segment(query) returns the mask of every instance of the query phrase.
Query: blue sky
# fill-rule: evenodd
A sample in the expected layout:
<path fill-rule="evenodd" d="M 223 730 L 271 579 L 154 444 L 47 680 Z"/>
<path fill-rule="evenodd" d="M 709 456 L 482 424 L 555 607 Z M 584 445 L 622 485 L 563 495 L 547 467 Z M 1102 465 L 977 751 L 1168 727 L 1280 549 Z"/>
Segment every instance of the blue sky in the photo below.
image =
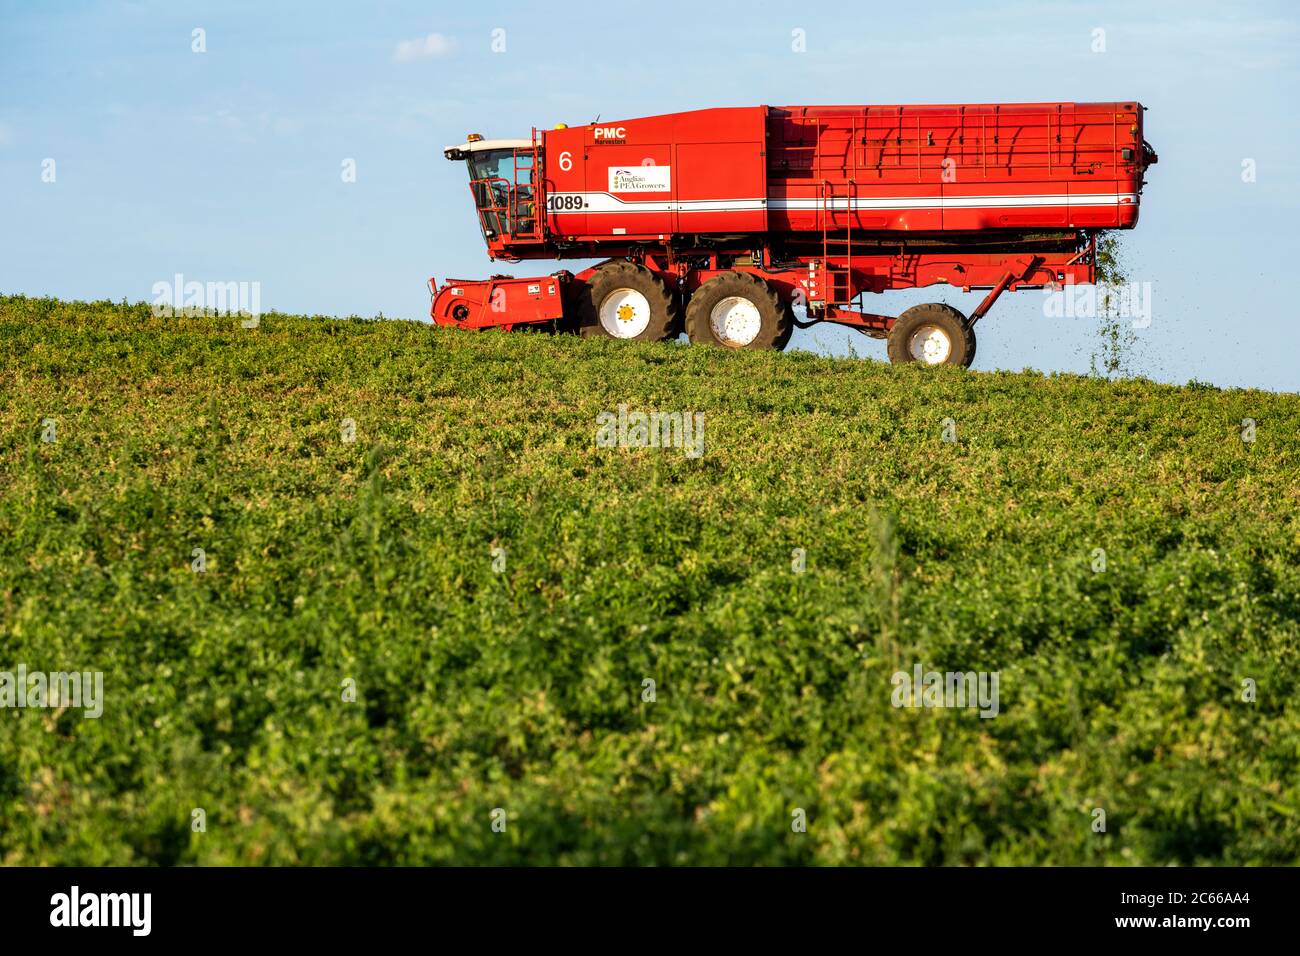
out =
<path fill-rule="evenodd" d="M 264 310 L 418 318 L 428 315 L 425 279 L 550 272 L 550 263 L 491 264 L 478 233 L 462 165 L 445 162 L 440 149 L 472 131 L 500 137 L 526 136 L 531 128 L 726 105 L 824 103 L 919 103 L 1137 99 L 1148 107 L 1147 134 L 1161 158 L 1149 172 L 1139 228 L 1123 237 L 1131 279 L 1151 283 L 1152 323 L 1133 332 L 1132 370 L 1158 379 L 1300 391 L 1300 328 L 1292 298 L 1300 207 L 1297 110 L 1300 9 L 1289 3 L 1129 2 L 858 4 L 723 3 L 563 4 L 511 3 L 0 2 L 0 291 L 146 302 L 155 283 L 179 273 L 196 280 L 260 281 Z M 1041 292 L 1006 295 L 979 327 L 978 368 L 1086 371 L 1101 346 L 1096 319 L 1045 318 Z M 794 347 L 884 359 L 883 344 L 824 325 L 795 335 Z M 948 301 L 969 313 L 981 296 L 934 288 L 871 299 L 872 310 L 895 313 L 918 301 Z M 356 160 L 356 183 L 341 181 L 345 159 Z M 195 28 L 204 30 L 206 53 L 191 51 Z M 806 53 L 791 50 L 796 28 L 806 35 Z M 46 159 L 55 160 L 55 182 L 41 182 Z M 493 30 L 504 30 L 505 51 L 492 52 Z M 1242 181 L 1244 160 L 1254 160 L 1255 182 Z M 1092 52 L 1097 28 L 1105 30 L 1105 52 Z"/>

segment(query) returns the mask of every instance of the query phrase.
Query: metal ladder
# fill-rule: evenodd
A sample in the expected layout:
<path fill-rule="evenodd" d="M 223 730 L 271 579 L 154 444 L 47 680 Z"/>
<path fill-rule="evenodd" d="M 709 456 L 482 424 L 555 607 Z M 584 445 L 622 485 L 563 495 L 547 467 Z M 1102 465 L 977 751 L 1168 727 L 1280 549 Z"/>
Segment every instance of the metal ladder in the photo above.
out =
<path fill-rule="evenodd" d="M 856 183 L 851 179 L 842 187 L 843 195 L 837 195 L 837 185 L 823 179 L 820 184 L 821 200 L 822 248 L 823 253 L 822 262 L 824 274 L 824 300 L 829 305 L 848 305 L 853 298 L 850 269 L 843 266 L 832 266 L 830 261 L 832 256 L 843 259 L 851 263 L 853 250 L 852 239 L 852 223 L 854 216 L 852 203 L 856 190 Z M 842 199 L 845 203 L 845 213 L 843 224 L 845 228 L 845 236 L 832 235 L 838 223 L 836 201 Z"/>

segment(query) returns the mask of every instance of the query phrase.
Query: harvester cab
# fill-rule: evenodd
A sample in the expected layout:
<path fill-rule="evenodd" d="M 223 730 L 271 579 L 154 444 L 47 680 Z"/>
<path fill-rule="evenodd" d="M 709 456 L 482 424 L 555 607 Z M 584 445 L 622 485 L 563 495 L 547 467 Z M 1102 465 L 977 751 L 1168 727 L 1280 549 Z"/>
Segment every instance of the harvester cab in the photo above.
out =
<path fill-rule="evenodd" d="M 479 217 L 482 231 L 491 253 L 499 252 L 502 243 L 511 239 L 536 237 L 538 228 L 534 184 L 537 154 L 532 141 L 528 139 L 485 139 L 477 134 L 470 134 L 465 143 L 445 148 L 444 155 L 450 161 L 466 161 L 469 170 L 470 188 Z"/>

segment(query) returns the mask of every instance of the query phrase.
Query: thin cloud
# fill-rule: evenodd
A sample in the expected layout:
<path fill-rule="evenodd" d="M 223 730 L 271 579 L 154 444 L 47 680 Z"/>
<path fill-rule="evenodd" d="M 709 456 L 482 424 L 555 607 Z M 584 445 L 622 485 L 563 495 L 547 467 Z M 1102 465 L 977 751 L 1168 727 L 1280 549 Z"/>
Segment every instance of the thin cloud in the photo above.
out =
<path fill-rule="evenodd" d="M 453 40 L 439 33 L 431 33 L 424 37 L 410 40 L 404 40 L 398 43 L 393 54 L 394 62 L 403 63 L 436 58 L 447 55 L 453 50 Z"/>

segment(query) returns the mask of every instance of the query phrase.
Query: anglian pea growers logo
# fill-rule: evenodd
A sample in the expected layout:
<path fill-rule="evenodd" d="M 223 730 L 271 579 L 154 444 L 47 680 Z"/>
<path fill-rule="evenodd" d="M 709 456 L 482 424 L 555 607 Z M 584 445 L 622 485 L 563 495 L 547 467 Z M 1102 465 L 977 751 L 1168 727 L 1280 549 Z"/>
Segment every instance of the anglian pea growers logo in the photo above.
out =
<path fill-rule="evenodd" d="M 671 192 L 671 166 L 640 165 L 628 167 L 609 167 L 609 192 Z"/>

